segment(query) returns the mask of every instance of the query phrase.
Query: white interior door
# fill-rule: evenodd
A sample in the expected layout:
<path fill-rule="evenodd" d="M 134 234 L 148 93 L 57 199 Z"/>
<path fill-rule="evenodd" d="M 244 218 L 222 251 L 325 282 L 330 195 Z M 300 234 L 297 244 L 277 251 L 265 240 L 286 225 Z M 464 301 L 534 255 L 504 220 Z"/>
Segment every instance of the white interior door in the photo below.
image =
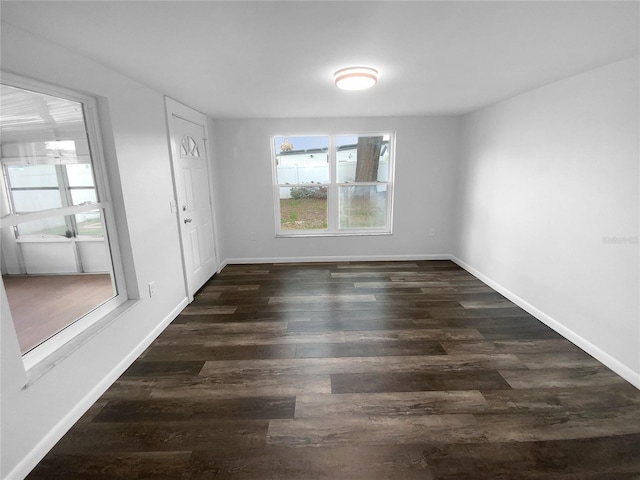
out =
<path fill-rule="evenodd" d="M 170 107 L 168 98 L 168 109 L 172 148 L 174 178 L 179 222 L 181 233 L 182 249 L 185 278 L 189 300 L 192 300 L 194 294 L 217 270 L 210 185 L 208 171 L 208 159 L 206 141 L 205 117 L 193 110 L 193 115 L 187 115 L 194 118 L 184 118 L 188 112 L 177 112 Z"/>

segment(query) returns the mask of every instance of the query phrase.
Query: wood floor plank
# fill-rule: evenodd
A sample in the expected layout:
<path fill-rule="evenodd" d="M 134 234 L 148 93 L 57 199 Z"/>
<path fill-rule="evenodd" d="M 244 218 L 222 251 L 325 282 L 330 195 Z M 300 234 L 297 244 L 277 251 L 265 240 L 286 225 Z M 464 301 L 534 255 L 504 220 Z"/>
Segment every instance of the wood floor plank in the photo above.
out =
<path fill-rule="evenodd" d="M 181 480 L 184 472 L 188 467 L 192 455 L 192 451 L 165 451 L 161 452 L 119 452 L 116 457 L 112 453 L 62 454 L 53 454 L 46 457 L 30 475 L 30 479 L 63 480 L 75 479 L 92 480 L 130 480 L 134 478 L 151 478 L 167 480 Z"/>
<path fill-rule="evenodd" d="M 640 434 L 640 410 L 637 406 L 620 408 L 615 410 L 591 411 L 587 414 L 583 412 L 577 413 L 570 412 L 525 414 L 521 413 L 508 414 L 504 413 L 497 414 L 487 413 L 474 414 L 478 427 L 489 442 L 513 442 L 562 440 L 633 434 Z"/>
<path fill-rule="evenodd" d="M 228 292 L 230 291 L 235 292 L 239 292 L 256 291 L 260 289 L 260 285 L 256 284 L 242 285 L 223 285 L 209 284 L 204 286 L 198 295 L 205 295 L 211 292 Z"/>
<path fill-rule="evenodd" d="M 185 316 L 190 315 L 200 315 L 204 314 L 207 315 L 228 314 L 232 314 L 236 311 L 237 307 L 235 306 L 206 306 L 194 305 L 192 304 L 182 311 L 181 315 Z"/>
<path fill-rule="evenodd" d="M 291 358 L 295 357 L 296 344 L 279 344 L 207 346 L 190 344 L 187 348 L 181 345 L 174 345 L 164 346 L 155 344 L 144 353 L 144 360 L 187 360 L 187 361 L 224 359 L 225 360 L 237 360 L 257 358 Z"/>
<path fill-rule="evenodd" d="M 440 391 L 477 389 L 482 390 L 497 390 L 508 389 L 509 385 L 497 371 L 476 371 L 472 372 L 450 372 L 428 373 L 419 372 L 386 374 L 373 373 L 357 374 L 331 374 L 331 390 L 333 394 L 350 393 L 410 392 L 421 391 Z"/>
<path fill-rule="evenodd" d="M 249 323 L 272 322 L 284 322 L 289 320 L 296 321 L 307 321 L 311 320 L 311 314 L 307 312 L 275 313 L 271 313 L 260 311 L 256 311 L 249 313 L 222 314 L 210 315 L 203 314 L 185 315 L 179 315 L 170 325 L 187 324 L 230 324 Z"/>
<path fill-rule="evenodd" d="M 151 422 L 101 423 L 97 422 L 78 424 L 53 448 L 52 452 L 57 454 L 111 452 L 147 452 L 192 451 L 198 449 L 213 448 L 223 442 L 235 443 L 239 448 L 261 447 L 265 445 L 266 432 L 269 424 L 269 420 L 237 420 L 217 419 L 213 421 L 177 422 Z"/>
<path fill-rule="evenodd" d="M 396 289 L 437 287 L 447 287 L 450 285 L 446 282 L 439 281 L 433 280 L 435 281 L 404 281 L 372 282 L 355 282 L 354 284 L 356 288 Z"/>
<path fill-rule="evenodd" d="M 279 479 L 376 480 L 381 479 L 472 480 L 640 480 L 640 391 L 552 330 L 452 262 L 446 261 L 363 262 L 229 265 L 207 282 L 191 303 L 91 407 L 33 471 L 28 479 Z"/>
<path fill-rule="evenodd" d="M 482 353 L 486 354 L 497 353 L 531 354 L 540 353 L 581 352 L 581 350 L 566 339 L 536 339 L 534 340 L 512 340 L 490 341 L 447 342 L 442 342 L 443 348 L 450 354 L 478 354 Z"/>
<path fill-rule="evenodd" d="M 373 418 L 354 417 L 350 418 L 320 419 L 274 420 L 270 422 L 266 442 L 271 445 L 294 446 L 363 445 L 396 445 L 437 442 L 482 442 L 486 440 L 482 431 L 475 427 L 475 416 L 468 414 L 446 414 L 403 418 L 396 417 L 392 418 L 377 417 Z"/>
<path fill-rule="evenodd" d="M 375 302 L 376 300 L 375 295 L 368 295 L 298 295 L 274 297 L 269 297 L 269 305 L 280 304 L 308 304 L 310 303 L 317 304 L 359 302 Z"/>
<path fill-rule="evenodd" d="M 131 365 L 123 374 L 121 378 L 133 377 L 162 376 L 160 377 L 173 376 L 193 376 L 198 375 L 204 365 L 204 361 L 167 360 L 169 361 L 138 361 Z"/>
<path fill-rule="evenodd" d="M 426 295 L 434 296 L 438 295 L 438 296 L 442 295 L 445 299 L 447 295 L 455 295 L 479 293 L 497 293 L 486 285 L 482 285 L 470 286 L 449 286 L 438 288 L 437 287 L 421 288 L 421 291 Z"/>
<path fill-rule="evenodd" d="M 424 355 L 380 357 L 349 357 L 278 359 L 248 360 L 221 360 L 206 362 L 199 375 L 207 377 L 219 376 L 223 378 L 227 376 L 235 377 L 245 375 L 249 378 L 256 377 L 282 375 L 329 375 L 333 373 L 380 373 L 447 372 L 496 370 L 506 368 L 512 370 L 520 368 L 527 368 L 515 355 L 505 354 L 497 355 Z"/>
<path fill-rule="evenodd" d="M 325 419 L 363 417 L 381 417 L 385 418 L 449 414 L 454 413 L 479 413 L 489 410 L 489 404 L 478 390 L 472 391 L 444 391 L 379 393 L 330 395 L 324 394 L 310 395 L 300 395 L 296 397 L 295 419 L 323 418 Z"/>
<path fill-rule="evenodd" d="M 424 458 L 435 478 L 443 480 L 457 480 L 465 477 L 469 472 L 473 472 L 473 478 L 481 480 L 499 478 L 541 480 L 545 479 L 562 480 L 604 480 L 623 479 L 630 480 L 638 477 L 640 470 L 640 451 L 637 447 L 640 442 L 640 435 L 622 435 L 614 437 L 600 437 L 559 441 L 515 442 L 496 444 L 474 444 L 430 445 L 423 449 Z"/>
<path fill-rule="evenodd" d="M 530 370 L 519 370 L 515 371 L 501 370 L 500 373 L 513 389 L 550 388 L 555 386 L 562 387 L 577 387 L 606 385 L 626 383 L 626 381 L 611 371 L 603 367 L 583 367 L 581 368 L 561 368 Z"/>
<path fill-rule="evenodd" d="M 392 356 L 437 355 L 445 355 L 446 353 L 438 341 L 420 340 L 418 341 L 376 341 L 375 343 L 363 342 L 323 343 L 310 343 L 303 345 L 299 345 L 296 351 L 296 358 L 325 358 L 348 357 L 369 357 Z"/>
<path fill-rule="evenodd" d="M 601 385 L 591 385 L 577 388 L 568 386 L 537 389 L 520 389 L 483 391 L 482 394 L 490 408 L 490 413 L 510 413 L 581 412 L 613 410 L 624 407 L 640 407 L 640 391 L 626 382 Z"/>
<path fill-rule="evenodd" d="M 149 397 L 153 399 L 178 399 L 201 400 L 254 396 L 258 397 L 273 396 L 293 396 L 308 392 L 313 393 L 331 393 L 330 377 L 326 375 L 278 375 L 271 377 L 262 377 L 250 378 L 241 375 L 237 377 L 226 377 L 222 379 L 214 376 L 209 376 L 202 379 L 184 382 L 177 380 L 160 380 L 155 383 Z"/>
<path fill-rule="evenodd" d="M 368 319 L 335 320 L 317 320 L 297 322 L 293 321 L 288 322 L 287 331 L 292 332 L 319 332 L 342 331 L 377 330 L 397 330 L 414 329 L 417 327 L 416 322 L 410 319 Z"/>
<path fill-rule="evenodd" d="M 119 400 L 109 401 L 94 418 L 94 422 L 110 423 L 137 422 L 194 421 L 206 421 L 218 419 L 272 419 L 293 418 L 296 401 L 295 397 L 235 397 L 231 399 L 221 399 L 202 401 L 189 401 L 182 398 L 178 400 Z"/>
<path fill-rule="evenodd" d="M 337 264 L 338 271 L 351 270 L 359 271 L 362 270 L 369 270 L 373 271 L 390 269 L 393 270 L 398 270 L 419 268 L 418 263 L 408 262 L 375 262 L 371 263 L 367 262 L 357 262 L 353 263 L 341 263 Z"/>
<path fill-rule="evenodd" d="M 157 338 L 155 345 L 159 347 L 164 346 L 184 346 L 189 345 L 213 348 L 227 348 L 243 346 L 249 347 L 271 345 L 299 345 L 308 343 L 329 342 L 345 342 L 345 335 L 343 331 L 323 332 L 288 332 L 284 333 L 272 332 L 259 332 L 253 333 L 240 333 L 234 334 L 226 333 L 202 335 L 191 335 L 182 333 L 176 334 L 166 333 Z"/>
<path fill-rule="evenodd" d="M 185 473 L 184 480 L 209 480 L 213 478 L 232 478 L 238 480 L 300 480 L 304 479 L 325 480 L 351 480 L 355 479 L 380 480 L 398 479 L 409 480 L 433 480 L 429 468 L 423 458 L 423 447 L 411 445 L 371 446 L 348 446 L 298 447 L 293 449 L 281 446 L 269 445 L 262 449 L 232 450 L 222 448 L 211 450 L 194 452 Z"/>
<path fill-rule="evenodd" d="M 502 317 L 515 317 L 520 316 L 527 317 L 531 317 L 531 315 L 525 311 L 514 305 L 510 307 L 471 309 L 467 309 L 463 307 L 457 308 L 449 308 L 431 307 L 427 309 L 432 316 L 437 318 L 441 317 L 448 318 L 484 318 L 489 317 L 493 318 Z"/>
<path fill-rule="evenodd" d="M 572 351 L 570 352 L 552 352 L 532 354 L 518 354 L 518 358 L 530 369 L 568 368 L 585 367 L 596 367 L 602 365 L 597 360 L 585 353 L 580 351 Z"/>
<path fill-rule="evenodd" d="M 459 302 L 462 307 L 469 309 L 492 308 L 513 308 L 513 304 L 506 299 L 495 300 L 494 298 L 489 300 L 462 300 Z"/>
<path fill-rule="evenodd" d="M 433 341 L 446 342 L 459 341 L 457 342 L 479 340 L 485 337 L 476 329 L 468 328 L 417 328 L 415 329 L 393 330 L 375 330 L 371 331 L 367 330 L 352 331 L 348 330 L 343 331 L 345 341 L 350 342 L 369 342 L 392 341 Z"/>
<path fill-rule="evenodd" d="M 557 339 L 562 338 L 558 333 L 543 325 L 529 325 L 525 326 L 521 325 L 513 325 L 506 327 L 479 327 L 478 330 L 486 340 L 525 339 Z"/>
<path fill-rule="evenodd" d="M 248 321 L 246 322 L 231 322 L 211 324 L 212 323 L 194 323 L 190 322 L 186 324 L 170 324 L 163 332 L 160 337 L 172 335 L 175 336 L 202 336 L 228 334 L 232 335 L 246 333 L 277 333 L 286 331 L 290 322 L 282 321 L 274 321 L 252 322 Z"/>

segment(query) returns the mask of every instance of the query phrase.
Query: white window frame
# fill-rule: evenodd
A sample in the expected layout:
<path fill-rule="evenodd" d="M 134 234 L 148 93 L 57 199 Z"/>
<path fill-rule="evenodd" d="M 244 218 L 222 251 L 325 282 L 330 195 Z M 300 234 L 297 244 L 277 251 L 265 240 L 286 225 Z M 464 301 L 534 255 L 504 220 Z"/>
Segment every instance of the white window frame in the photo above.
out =
<path fill-rule="evenodd" d="M 14 165 L 3 164 L 2 167 L 2 172 L 5 176 L 5 182 L 8 192 L 8 199 L 12 209 L 15 211 L 15 202 L 14 191 L 21 191 L 38 190 L 56 188 L 59 194 L 63 207 L 73 207 L 72 198 L 72 190 L 93 190 L 98 199 L 98 189 L 95 185 L 88 187 L 84 187 L 70 186 L 68 175 L 65 165 L 54 165 L 58 182 L 57 187 L 15 187 L 11 186 L 9 168 Z M 73 215 L 68 215 L 69 221 L 66 221 L 67 227 L 74 233 L 73 237 L 79 240 L 88 241 L 100 240 L 92 236 L 88 235 L 82 235 L 77 228 L 77 221 Z M 20 233 L 17 237 L 18 242 L 31 241 L 49 237 L 57 238 L 57 235 Z M 15 212 L 22 216 L 31 212 Z M 92 171 L 92 177 L 96 178 Z M 93 160 L 91 166 L 93 171 Z M 96 202 L 90 204 L 95 206 Z M 85 109 L 83 107 L 83 116 Z"/>
<path fill-rule="evenodd" d="M 275 134 L 270 137 L 273 195 L 275 218 L 275 236 L 284 238 L 299 237 L 328 237 L 393 235 L 393 218 L 395 171 L 395 155 L 396 131 L 368 131 L 356 133 L 349 132 L 343 133 L 302 133 L 288 132 L 284 134 Z M 280 202 L 280 188 L 303 186 L 309 187 L 311 184 L 279 184 L 277 173 L 275 139 L 279 137 L 291 138 L 300 137 L 329 137 L 329 184 L 314 184 L 320 186 L 327 186 L 327 229 L 291 230 L 282 230 L 281 225 Z M 389 169 L 387 182 L 377 182 L 337 183 L 337 156 L 336 137 L 347 136 L 359 137 L 364 136 L 384 136 L 389 135 Z M 339 190 L 341 186 L 377 186 L 383 184 L 387 186 L 387 199 L 386 226 L 381 228 L 339 228 Z"/>
<path fill-rule="evenodd" d="M 90 96 L 35 80 L 8 73 L 2 72 L 1 83 L 5 85 L 71 100 L 82 104 L 90 155 L 98 201 L 88 205 L 70 206 L 16 215 L 9 215 L 0 219 L 0 227 L 2 228 L 50 217 L 71 215 L 96 210 L 101 211 L 104 224 L 104 240 L 112 265 L 112 281 L 116 287 L 116 293 L 114 297 L 78 319 L 34 348 L 22 355 L 24 366 L 27 371 L 37 365 L 64 345 L 113 312 L 127 301 L 128 297 L 117 232 L 101 139 L 96 100 Z"/>

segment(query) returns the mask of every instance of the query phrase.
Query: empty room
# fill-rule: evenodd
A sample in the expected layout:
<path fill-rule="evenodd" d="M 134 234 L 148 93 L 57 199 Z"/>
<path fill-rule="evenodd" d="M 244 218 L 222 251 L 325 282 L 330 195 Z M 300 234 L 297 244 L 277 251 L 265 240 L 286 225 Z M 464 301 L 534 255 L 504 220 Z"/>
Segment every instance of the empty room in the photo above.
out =
<path fill-rule="evenodd" d="M 640 469 L 640 1 L 8 1 L 0 0 L 1 306 L 0 479 L 46 479 L 476 479 L 639 480 Z"/>

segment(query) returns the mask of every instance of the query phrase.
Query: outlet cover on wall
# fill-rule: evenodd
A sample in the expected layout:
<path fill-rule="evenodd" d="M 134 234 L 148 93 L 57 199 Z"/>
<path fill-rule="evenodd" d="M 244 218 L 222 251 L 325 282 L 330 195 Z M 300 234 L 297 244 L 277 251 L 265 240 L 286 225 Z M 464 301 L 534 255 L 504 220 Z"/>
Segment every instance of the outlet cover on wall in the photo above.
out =
<path fill-rule="evenodd" d="M 436 236 L 436 232 L 435 228 L 430 228 L 428 232 L 428 236 L 430 237 L 434 237 Z"/>
<path fill-rule="evenodd" d="M 152 297 L 154 296 L 156 292 L 155 281 L 153 281 L 148 284 L 149 296 Z"/>

